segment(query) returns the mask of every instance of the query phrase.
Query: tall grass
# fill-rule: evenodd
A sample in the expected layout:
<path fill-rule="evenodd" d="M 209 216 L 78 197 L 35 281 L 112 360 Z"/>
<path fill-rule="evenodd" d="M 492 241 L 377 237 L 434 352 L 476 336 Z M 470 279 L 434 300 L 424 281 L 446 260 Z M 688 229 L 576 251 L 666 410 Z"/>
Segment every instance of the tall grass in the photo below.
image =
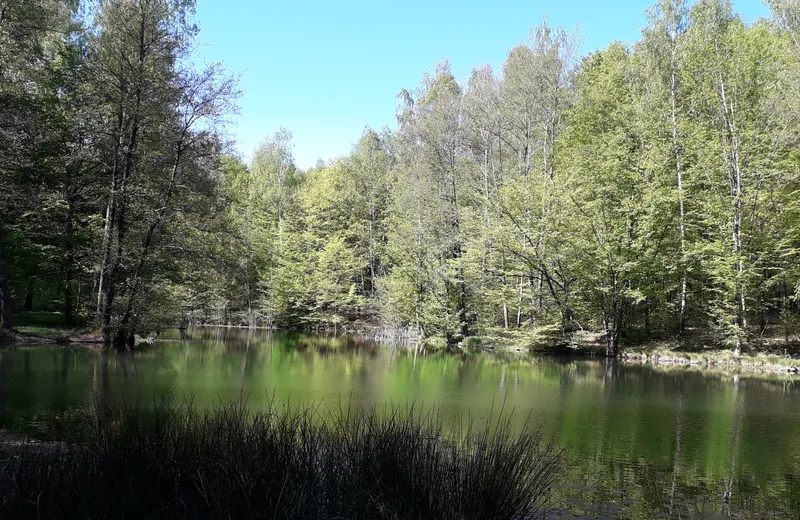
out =
<path fill-rule="evenodd" d="M 478 430 L 470 425 L 451 436 L 443 435 L 442 424 L 435 413 L 420 413 L 412 408 L 391 408 L 381 413 L 374 410 L 323 414 L 316 408 L 297 410 L 275 405 L 253 412 L 243 402 L 217 406 L 214 410 L 164 404 L 146 409 L 125 407 L 96 414 L 82 421 L 79 434 L 64 444 L 0 446 L 0 498 L 0 518 L 103 518 L 126 519 L 216 518 L 317 519 L 518 519 L 539 517 L 561 465 L 562 453 L 533 432 L 512 433 L 507 419 Z"/>

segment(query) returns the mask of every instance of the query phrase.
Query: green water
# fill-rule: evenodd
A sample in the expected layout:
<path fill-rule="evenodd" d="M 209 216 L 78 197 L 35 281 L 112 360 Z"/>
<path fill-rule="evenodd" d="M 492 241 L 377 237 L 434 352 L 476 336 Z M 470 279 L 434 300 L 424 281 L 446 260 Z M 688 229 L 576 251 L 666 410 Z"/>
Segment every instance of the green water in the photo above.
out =
<path fill-rule="evenodd" d="M 133 353 L 104 353 L 81 349 L 38 347 L 0 350 L 0 422 L 8 429 L 34 429 L 54 416 L 64 417 L 82 409 L 91 409 L 93 400 L 147 402 L 166 396 L 179 400 L 191 397 L 200 405 L 246 397 L 251 406 L 263 405 L 271 396 L 279 401 L 318 405 L 325 410 L 337 410 L 341 403 L 352 406 L 399 405 L 436 406 L 446 424 L 456 417 L 485 421 L 502 408 L 516 413 L 515 427 L 522 428 L 528 416 L 549 437 L 567 448 L 569 466 L 553 499 L 560 507 L 553 517 L 629 518 L 684 517 L 689 513 L 705 517 L 797 517 L 800 512 L 800 380 L 723 377 L 683 371 L 663 372 L 646 367 L 614 364 L 601 360 L 499 355 L 484 353 L 423 353 L 362 341 L 234 329 L 192 329 L 181 339 L 178 330 L 164 336 L 171 339 Z"/>

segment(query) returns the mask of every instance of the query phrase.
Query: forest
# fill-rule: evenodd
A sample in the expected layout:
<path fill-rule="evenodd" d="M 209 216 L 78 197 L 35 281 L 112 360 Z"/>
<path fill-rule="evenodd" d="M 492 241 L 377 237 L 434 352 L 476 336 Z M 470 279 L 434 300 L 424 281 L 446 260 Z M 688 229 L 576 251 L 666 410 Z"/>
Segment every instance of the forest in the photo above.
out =
<path fill-rule="evenodd" d="M 110 344 L 131 345 L 136 334 L 189 322 L 341 331 L 376 326 L 412 340 L 458 343 L 472 336 L 500 338 L 526 345 L 593 335 L 611 357 L 627 344 L 667 337 L 712 343 L 738 354 L 772 338 L 782 346 L 796 342 L 800 321 L 800 0 L 767 0 L 771 16 L 748 24 L 727 0 L 660 0 L 648 10 L 639 41 L 580 55 L 580 35 L 542 22 L 508 54 L 500 69 L 478 65 L 466 81 L 458 81 L 447 62 L 438 63 L 415 87 L 398 85 L 397 128 L 365 129 L 349 155 L 321 162 L 304 172 L 293 161 L 291 132 L 283 127 L 262 142 L 248 163 L 237 154 L 229 132 L 240 94 L 236 74 L 198 59 L 199 32 L 192 0 L 0 0 L 0 328 L 13 329 L 15 315 L 27 311 L 61 312 L 68 323 L 84 324 Z"/>

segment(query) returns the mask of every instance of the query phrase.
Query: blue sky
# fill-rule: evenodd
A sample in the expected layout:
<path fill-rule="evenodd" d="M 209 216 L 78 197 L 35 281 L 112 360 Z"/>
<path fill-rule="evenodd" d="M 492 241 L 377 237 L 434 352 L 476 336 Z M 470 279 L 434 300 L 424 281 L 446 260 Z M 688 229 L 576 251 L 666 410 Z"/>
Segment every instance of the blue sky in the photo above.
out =
<path fill-rule="evenodd" d="M 365 126 L 394 128 L 398 91 L 416 86 L 425 70 L 432 70 L 437 62 L 448 59 L 458 80 L 465 81 L 473 68 L 487 63 L 499 71 L 509 48 L 526 39 L 529 32 L 545 15 L 551 25 L 572 29 L 580 26 L 581 54 L 604 47 L 613 40 L 636 41 L 645 22 L 643 12 L 656 0 L 564 0 L 556 2 L 539 0 L 512 0 L 441 2 L 433 0 L 373 1 L 263 0 L 198 0 L 197 13 L 202 32 L 202 54 L 207 61 L 222 61 L 231 72 L 244 73 L 240 84 L 245 96 L 241 99 L 241 113 L 231 131 L 237 139 L 239 152 L 248 161 L 258 143 L 284 125 L 294 134 L 294 155 L 300 168 L 312 167 L 319 158 L 326 160 L 348 154 Z M 769 13 L 759 0 L 734 0 L 734 9 L 750 22 Z"/>

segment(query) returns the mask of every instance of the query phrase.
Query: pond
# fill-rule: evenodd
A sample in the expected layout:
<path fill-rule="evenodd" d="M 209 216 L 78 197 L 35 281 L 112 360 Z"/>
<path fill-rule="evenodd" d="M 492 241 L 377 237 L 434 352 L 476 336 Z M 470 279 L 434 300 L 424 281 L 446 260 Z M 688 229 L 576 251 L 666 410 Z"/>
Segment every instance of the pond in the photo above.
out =
<path fill-rule="evenodd" d="M 566 447 L 569 463 L 562 483 L 554 493 L 554 518 L 752 517 L 797 517 L 800 509 L 800 383 L 790 378 L 751 378 L 620 364 L 604 360 L 470 352 L 428 353 L 361 340 L 241 329 L 199 328 L 165 333 L 160 342 L 131 354 L 45 346 L 0 350 L 0 422 L 11 430 L 33 429 L 50 418 L 92 408 L 95 398 L 109 402 L 150 403 L 164 396 L 201 405 L 246 398 L 250 406 L 261 406 L 270 399 L 337 413 L 340 406 L 435 406 L 446 426 L 457 418 L 483 423 L 513 411 L 515 428 L 539 425 L 545 436 Z"/>

